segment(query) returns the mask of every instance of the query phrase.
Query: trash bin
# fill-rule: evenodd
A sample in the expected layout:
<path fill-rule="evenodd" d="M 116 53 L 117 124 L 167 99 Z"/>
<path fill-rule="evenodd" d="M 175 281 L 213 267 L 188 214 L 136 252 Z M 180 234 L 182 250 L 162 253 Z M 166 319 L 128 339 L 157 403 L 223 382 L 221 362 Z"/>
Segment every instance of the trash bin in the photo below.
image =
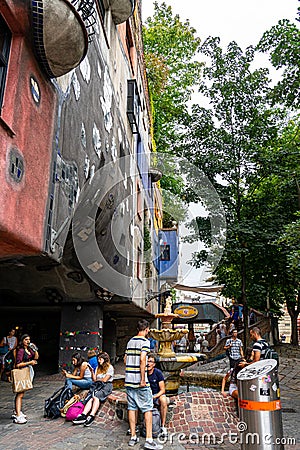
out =
<path fill-rule="evenodd" d="M 283 434 L 280 395 L 277 367 L 277 362 L 272 359 L 265 359 L 252 364 L 246 367 L 239 372 L 237 376 L 238 381 L 239 403 L 239 417 L 240 421 L 238 425 L 241 441 L 241 449 L 264 450 L 280 450 L 284 448 L 283 443 Z"/>

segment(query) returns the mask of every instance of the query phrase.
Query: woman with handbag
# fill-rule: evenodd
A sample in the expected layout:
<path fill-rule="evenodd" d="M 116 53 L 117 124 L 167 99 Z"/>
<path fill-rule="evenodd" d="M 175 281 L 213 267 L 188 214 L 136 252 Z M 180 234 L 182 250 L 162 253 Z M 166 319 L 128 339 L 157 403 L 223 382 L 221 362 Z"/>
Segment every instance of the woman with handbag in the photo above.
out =
<path fill-rule="evenodd" d="M 7 353 L 14 350 L 17 346 L 17 339 L 15 335 L 17 331 L 13 328 L 9 331 L 8 335 L 3 337 L 0 343 L 0 356 L 1 360 L 0 362 L 1 364 L 0 379 L 2 379 L 2 374 L 5 367 L 5 357 Z M 11 382 L 10 375 L 10 371 L 6 371 L 6 373 L 7 381 Z"/>
<path fill-rule="evenodd" d="M 65 386 L 69 387 L 71 390 L 73 386 L 78 387 L 82 389 L 89 389 L 92 384 L 92 379 L 90 370 L 88 364 L 79 352 L 77 352 L 72 355 L 72 362 L 74 369 L 72 373 L 69 373 L 65 370 L 61 370 L 66 379 L 65 382 Z"/>
<path fill-rule="evenodd" d="M 94 382 L 90 389 L 90 391 L 85 401 L 86 402 L 85 407 L 83 411 L 77 418 L 72 421 L 74 425 L 84 424 L 84 426 L 90 426 L 95 419 L 95 415 L 99 409 L 100 403 L 105 401 L 112 391 L 113 386 L 112 384 L 114 373 L 114 369 L 110 362 L 110 356 L 105 352 L 103 352 L 98 355 L 98 366 L 95 372 L 93 372 L 92 368 L 93 367 L 89 366 L 92 376 Z"/>
<path fill-rule="evenodd" d="M 34 375 L 33 366 L 37 364 L 37 360 L 39 356 L 37 348 L 34 344 L 30 343 L 30 337 L 28 334 L 24 334 L 20 339 L 20 343 L 16 351 L 16 369 L 22 369 L 28 367 L 30 368 L 31 380 L 32 381 Z M 24 395 L 24 391 L 22 392 L 18 392 L 15 397 L 15 411 L 12 416 L 13 422 L 17 424 L 23 424 L 27 422 L 26 415 L 21 411 L 22 407 L 22 403 Z"/>

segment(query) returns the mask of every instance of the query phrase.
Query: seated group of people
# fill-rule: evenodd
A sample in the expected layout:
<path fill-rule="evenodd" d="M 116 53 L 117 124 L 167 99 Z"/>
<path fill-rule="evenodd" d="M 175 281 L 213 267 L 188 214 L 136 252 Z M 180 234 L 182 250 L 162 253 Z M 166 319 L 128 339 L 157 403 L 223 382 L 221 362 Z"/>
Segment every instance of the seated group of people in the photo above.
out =
<path fill-rule="evenodd" d="M 65 386 L 71 388 L 75 386 L 81 389 L 90 389 L 85 400 L 85 406 L 82 414 L 72 421 L 74 425 L 82 424 L 85 426 L 90 426 L 94 420 L 101 403 L 105 401 L 112 391 L 113 385 L 114 368 L 111 364 L 109 355 L 105 352 L 102 352 L 97 355 L 93 350 L 88 352 L 89 361 L 85 361 L 81 354 L 78 352 L 72 355 L 72 362 L 74 369 L 72 373 L 68 373 L 65 369 L 62 372 L 66 379 L 65 382 Z"/>
<path fill-rule="evenodd" d="M 88 361 L 85 360 L 79 352 L 74 353 L 72 357 L 72 363 L 74 368 L 72 374 L 64 370 L 62 372 L 66 379 L 64 385 L 72 389 L 74 386 L 84 390 L 89 388 L 89 392 L 85 400 L 85 407 L 83 411 L 77 418 L 72 421 L 74 425 L 82 424 L 85 426 L 90 426 L 94 420 L 101 403 L 105 401 L 112 391 L 113 385 L 114 369 L 110 362 L 110 357 L 106 352 L 102 352 L 97 355 L 95 351 L 91 350 L 88 353 Z M 153 396 L 153 405 L 159 409 L 161 417 L 161 432 L 167 435 L 166 424 L 167 411 L 170 400 L 165 394 L 165 383 L 163 373 L 156 366 L 154 353 L 148 354 L 148 366 L 147 368 L 148 378 Z"/>

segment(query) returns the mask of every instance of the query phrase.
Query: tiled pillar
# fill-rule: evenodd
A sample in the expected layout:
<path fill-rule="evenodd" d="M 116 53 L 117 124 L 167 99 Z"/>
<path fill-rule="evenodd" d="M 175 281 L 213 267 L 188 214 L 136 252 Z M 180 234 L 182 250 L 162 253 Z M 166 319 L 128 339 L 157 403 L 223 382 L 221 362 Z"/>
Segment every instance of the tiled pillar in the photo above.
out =
<path fill-rule="evenodd" d="M 103 310 L 101 305 L 78 303 L 62 304 L 61 322 L 59 360 L 59 365 L 64 368 L 71 368 L 71 358 L 73 353 L 80 351 L 85 358 L 88 350 L 94 348 L 102 349 L 103 317 Z"/>

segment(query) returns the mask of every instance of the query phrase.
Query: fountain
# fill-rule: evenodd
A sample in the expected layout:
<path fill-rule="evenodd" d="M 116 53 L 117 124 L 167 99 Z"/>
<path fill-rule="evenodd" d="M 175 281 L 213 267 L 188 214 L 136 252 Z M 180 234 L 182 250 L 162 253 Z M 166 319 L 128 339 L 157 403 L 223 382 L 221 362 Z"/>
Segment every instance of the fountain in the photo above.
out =
<path fill-rule="evenodd" d="M 166 305 L 163 313 L 156 314 L 155 317 L 161 319 L 162 325 L 162 330 L 150 329 L 149 336 L 160 342 L 160 347 L 156 357 L 156 361 L 159 365 L 165 376 L 166 392 L 167 395 L 175 395 L 178 393 L 178 389 L 180 385 L 180 371 L 198 361 L 206 359 L 206 356 L 202 354 L 191 353 L 177 354 L 172 350 L 172 342 L 178 340 L 183 336 L 189 332 L 185 329 L 178 330 L 172 328 L 172 322 L 175 317 L 179 317 L 179 315 L 172 313 L 172 300 L 168 297 L 166 300 Z"/>

